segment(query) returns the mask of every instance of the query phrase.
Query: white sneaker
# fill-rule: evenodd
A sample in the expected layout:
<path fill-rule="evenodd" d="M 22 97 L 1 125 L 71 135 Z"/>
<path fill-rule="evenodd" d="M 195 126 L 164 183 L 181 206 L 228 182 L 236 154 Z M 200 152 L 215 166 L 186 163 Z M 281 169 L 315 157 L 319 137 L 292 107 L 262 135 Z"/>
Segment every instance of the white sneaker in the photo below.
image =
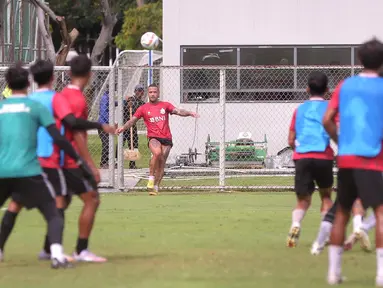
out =
<path fill-rule="evenodd" d="M 372 251 L 371 250 L 371 243 L 368 235 L 366 231 L 360 228 L 355 231 L 356 238 L 360 241 L 360 245 L 362 249 L 368 252 Z"/>
<path fill-rule="evenodd" d="M 324 246 L 320 246 L 318 242 L 314 242 L 311 248 L 311 254 L 316 256 L 320 254 L 321 254 L 322 250 L 323 252 Z"/>
<path fill-rule="evenodd" d="M 43 250 L 39 253 L 38 258 L 39 260 L 46 261 L 51 260 L 51 254 L 46 252 L 46 251 Z M 74 262 L 74 258 L 68 255 L 64 254 L 64 256 L 67 262 Z"/>
<path fill-rule="evenodd" d="M 341 277 L 343 276 L 332 274 L 334 275 L 328 275 L 327 280 L 328 284 L 331 285 L 338 285 L 342 283 L 346 280 L 345 277 Z"/>
<path fill-rule="evenodd" d="M 73 256 L 76 261 L 85 262 L 93 262 L 102 263 L 107 262 L 107 259 L 96 255 L 87 250 L 83 250 L 80 254 L 74 253 Z"/>

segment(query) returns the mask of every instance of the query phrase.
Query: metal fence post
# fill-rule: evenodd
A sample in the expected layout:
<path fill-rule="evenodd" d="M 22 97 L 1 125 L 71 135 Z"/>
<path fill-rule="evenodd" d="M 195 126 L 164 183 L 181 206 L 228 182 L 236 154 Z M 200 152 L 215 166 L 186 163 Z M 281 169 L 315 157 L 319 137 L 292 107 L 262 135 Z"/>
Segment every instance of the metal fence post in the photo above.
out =
<path fill-rule="evenodd" d="M 123 143 L 123 133 L 121 133 L 118 137 L 118 146 L 117 153 L 118 151 L 117 159 L 118 163 L 117 164 L 117 180 L 118 184 L 117 185 L 119 190 L 124 190 L 124 164 Z M 123 121 L 123 98 L 122 75 L 123 71 L 119 67 L 118 69 L 118 93 L 117 91 L 118 103 L 117 113 L 118 119 L 118 126 L 120 127 L 124 124 Z"/>
<path fill-rule="evenodd" d="M 109 79 L 109 124 L 111 125 L 115 125 L 115 70 L 114 66 L 111 66 L 110 70 Z M 116 188 L 115 181 L 115 152 L 116 154 L 115 145 L 115 136 L 111 134 L 109 134 L 109 166 L 108 171 L 109 185 L 114 188 Z"/>
<path fill-rule="evenodd" d="M 225 154 L 226 156 L 225 149 L 225 131 L 226 125 L 225 120 L 226 90 L 226 70 L 224 69 L 220 69 L 220 137 L 219 160 L 219 183 L 220 189 L 222 192 L 225 188 Z"/>

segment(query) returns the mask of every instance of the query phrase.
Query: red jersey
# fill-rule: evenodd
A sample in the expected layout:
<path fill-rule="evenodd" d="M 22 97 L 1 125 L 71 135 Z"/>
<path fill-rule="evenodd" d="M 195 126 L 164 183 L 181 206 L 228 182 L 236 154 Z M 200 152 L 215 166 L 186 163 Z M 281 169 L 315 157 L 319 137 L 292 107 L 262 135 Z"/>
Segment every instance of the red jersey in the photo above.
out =
<path fill-rule="evenodd" d="M 334 158 L 334 154 L 333 150 L 329 144 L 324 152 L 317 152 L 301 153 L 297 153 L 294 149 L 293 156 L 293 160 L 297 160 L 307 158 L 319 159 L 326 160 L 333 160 Z M 290 131 L 296 131 L 295 129 L 296 119 L 297 109 L 296 109 L 293 114 L 293 115 L 290 126 Z"/>
<path fill-rule="evenodd" d="M 359 156 L 348 155 L 346 156 L 337 156 L 337 166 L 340 168 L 350 168 L 361 169 L 372 170 L 383 171 L 383 148 L 376 157 L 370 158 Z M 339 97 L 342 84 L 341 82 L 336 88 L 333 93 L 332 97 L 329 103 L 329 107 L 336 110 L 338 112 L 339 110 Z M 337 120 L 339 119 L 339 115 L 337 114 L 335 118 Z M 341 130 L 341 123 L 339 123 L 340 128 Z"/>
<path fill-rule="evenodd" d="M 163 102 L 161 101 L 154 104 L 149 102 L 143 105 L 138 108 L 133 116 L 139 119 L 143 117 L 147 130 L 147 138 L 152 137 L 168 139 L 172 140 L 172 135 L 170 130 L 169 121 L 169 114 L 171 114 L 175 108 L 172 104 L 168 102 Z"/>
<path fill-rule="evenodd" d="M 86 100 L 82 92 L 79 87 L 73 85 L 69 85 L 63 89 L 61 93 L 60 92 L 61 97 L 65 98 L 68 104 L 67 107 L 57 107 L 57 109 L 54 109 L 55 118 L 60 122 L 69 114 L 73 114 L 76 118 L 80 118 L 87 119 L 88 116 Z M 70 142 L 76 151 L 78 152 L 77 146 L 74 140 L 73 135 L 73 131 L 65 128 L 65 135 L 66 139 Z M 64 168 L 78 168 L 75 161 L 69 157 L 70 156 L 65 155 L 64 162 Z M 83 132 L 86 138 L 88 133 Z"/>

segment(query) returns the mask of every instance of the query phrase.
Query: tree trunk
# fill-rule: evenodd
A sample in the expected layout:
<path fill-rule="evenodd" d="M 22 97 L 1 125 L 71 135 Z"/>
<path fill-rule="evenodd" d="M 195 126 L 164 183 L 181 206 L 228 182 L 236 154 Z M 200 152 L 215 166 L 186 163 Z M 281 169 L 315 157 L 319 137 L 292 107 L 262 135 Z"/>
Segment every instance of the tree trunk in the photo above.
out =
<path fill-rule="evenodd" d="M 93 48 L 91 56 L 92 64 L 95 65 L 99 65 L 102 59 L 103 53 L 108 45 L 112 42 L 112 36 L 114 27 L 117 22 L 117 18 L 116 13 L 112 15 L 108 0 L 101 0 L 102 14 L 103 17 L 102 22 L 102 28 L 98 38 Z"/>
<path fill-rule="evenodd" d="M 138 7 L 142 7 L 145 3 L 144 2 L 146 1 L 142 0 L 136 0 L 137 6 Z"/>
<path fill-rule="evenodd" d="M 37 5 L 36 9 L 38 22 L 38 26 L 43 39 L 44 45 L 46 47 L 47 53 L 47 58 L 53 63 L 57 62 L 56 61 L 56 57 L 55 50 L 51 35 L 48 30 L 45 21 L 45 14 L 43 10 L 39 7 Z"/>
<path fill-rule="evenodd" d="M 31 0 L 29 1 L 37 7 L 35 8 L 40 8 L 54 21 L 59 24 L 62 38 L 62 43 L 54 62 L 56 65 L 61 66 L 65 65 L 66 58 L 70 49 L 72 46 L 76 38 L 78 37 L 79 33 L 77 29 L 73 29 L 70 34 L 68 32 L 65 20 L 65 18 L 61 16 L 57 16 L 45 3 L 40 0 Z M 47 32 L 47 37 L 49 37 L 49 41 L 53 43 L 51 36 L 51 34 Z M 44 23 L 45 31 L 49 31 L 45 25 Z M 54 52 L 54 47 L 53 50 Z"/>

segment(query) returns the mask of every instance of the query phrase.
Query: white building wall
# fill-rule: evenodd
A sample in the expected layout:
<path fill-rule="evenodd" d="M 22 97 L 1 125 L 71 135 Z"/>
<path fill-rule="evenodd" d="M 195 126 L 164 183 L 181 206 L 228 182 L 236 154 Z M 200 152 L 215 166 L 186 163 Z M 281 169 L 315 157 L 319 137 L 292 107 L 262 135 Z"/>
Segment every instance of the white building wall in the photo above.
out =
<path fill-rule="evenodd" d="M 383 11 L 383 1 L 379 0 L 323 0 L 319 1 L 309 0 L 237 0 L 163 0 L 163 65 L 180 65 L 180 46 L 186 45 L 335 45 L 358 44 L 375 35 L 383 40 L 383 31 L 381 27 L 381 11 Z M 253 132 L 253 140 L 263 139 L 263 133 L 267 134 L 269 142 L 269 153 L 274 154 L 279 150 L 286 146 L 287 133 L 292 112 L 298 103 L 244 103 L 244 104 L 227 104 L 227 140 L 232 140 L 243 130 Z M 219 104 L 209 104 L 199 103 L 199 109 L 201 116 L 197 123 L 198 136 L 195 145 L 199 150 L 203 150 L 207 134 L 211 134 L 213 139 L 218 141 L 219 133 Z M 194 121 L 190 119 L 171 119 L 171 126 L 175 140 L 175 144 L 171 157 L 186 151 L 192 145 L 194 132 Z M 179 73 L 174 69 L 172 73 L 166 72 L 163 78 L 162 94 L 164 99 L 180 107 L 180 88 Z M 181 104 L 183 108 L 195 110 L 196 104 Z"/>

